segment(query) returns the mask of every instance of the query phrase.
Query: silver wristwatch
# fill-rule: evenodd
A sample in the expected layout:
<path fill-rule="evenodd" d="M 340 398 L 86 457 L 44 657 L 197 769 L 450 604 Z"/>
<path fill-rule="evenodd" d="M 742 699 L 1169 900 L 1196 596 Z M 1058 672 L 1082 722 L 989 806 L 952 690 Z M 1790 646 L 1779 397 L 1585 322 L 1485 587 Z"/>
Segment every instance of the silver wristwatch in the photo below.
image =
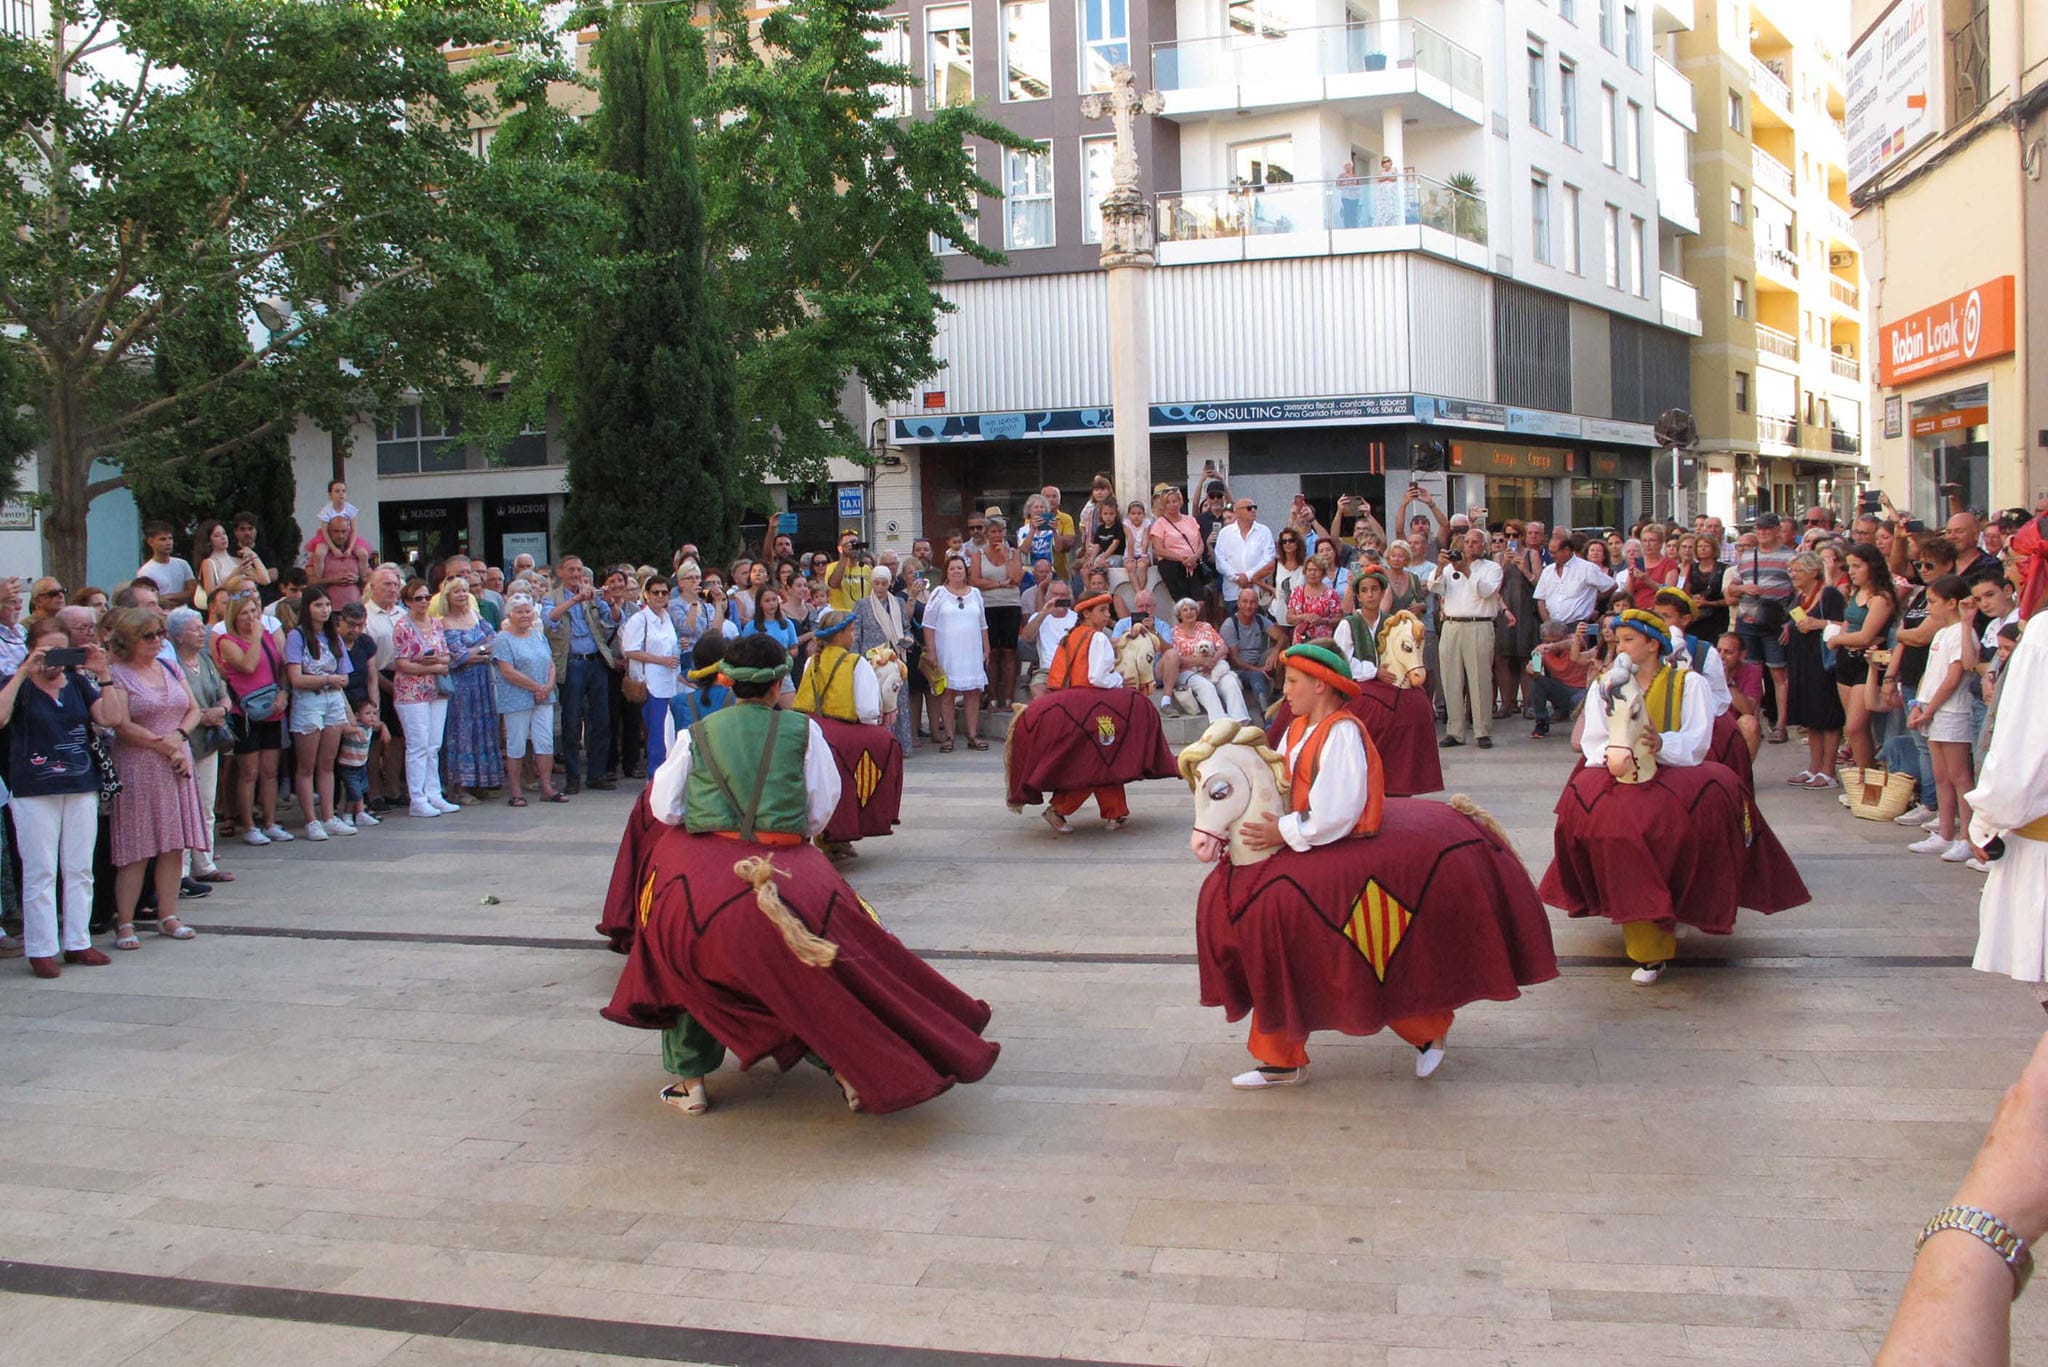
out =
<path fill-rule="evenodd" d="M 1916 1255 L 1929 1237 L 1943 1230 L 1953 1229 L 1969 1233 L 1991 1247 L 2007 1265 L 2014 1277 L 2014 1300 L 2023 1291 L 2033 1271 L 2034 1259 L 2028 1243 L 2000 1218 L 1978 1207 L 1955 1205 L 1941 1210 L 1924 1227 L 1916 1241 L 1915 1250 Z"/>

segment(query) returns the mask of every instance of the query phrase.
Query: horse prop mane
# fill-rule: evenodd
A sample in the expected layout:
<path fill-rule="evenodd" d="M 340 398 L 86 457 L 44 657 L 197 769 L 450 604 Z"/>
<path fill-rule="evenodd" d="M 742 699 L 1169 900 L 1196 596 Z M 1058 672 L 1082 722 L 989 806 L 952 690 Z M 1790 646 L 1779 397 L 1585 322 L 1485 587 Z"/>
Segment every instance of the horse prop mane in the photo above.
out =
<path fill-rule="evenodd" d="M 1156 681 L 1156 663 L 1164 645 L 1150 627 L 1134 624 L 1121 641 L 1116 643 L 1116 667 L 1128 687 L 1147 692 Z"/>
<path fill-rule="evenodd" d="M 1377 643 L 1379 677 L 1387 679 L 1395 688 L 1419 688 L 1426 684 L 1425 628 L 1414 612 L 1403 610 L 1392 615 L 1380 627 Z"/>
<path fill-rule="evenodd" d="M 903 687 L 907 679 L 907 669 L 894 649 L 887 645 L 878 645 L 864 652 L 864 657 L 874 669 L 880 686 L 881 710 L 885 715 L 897 709 Z"/>

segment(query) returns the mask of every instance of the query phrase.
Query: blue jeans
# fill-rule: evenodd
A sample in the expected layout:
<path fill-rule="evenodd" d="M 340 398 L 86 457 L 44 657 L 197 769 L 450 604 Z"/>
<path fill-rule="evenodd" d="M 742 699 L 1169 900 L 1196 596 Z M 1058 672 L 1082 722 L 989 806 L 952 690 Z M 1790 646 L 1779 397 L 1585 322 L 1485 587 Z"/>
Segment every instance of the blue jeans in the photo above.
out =
<path fill-rule="evenodd" d="M 1255 720 L 1262 720 L 1272 701 L 1273 678 L 1262 670 L 1239 670 L 1233 671 L 1243 687 L 1246 699 L 1253 712 Z"/>
<path fill-rule="evenodd" d="M 1880 759 L 1889 770 L 1914 774 L 1918 783 L 1917 802 L 1931 810 L 1937 806 L 1936 783 L 1925 731 L 1907 728 L 1884 743 Z M 1905 716 L 1914 705 L 1915 688 L 1902 685 L 1900 716 Z"/>
<path fill-rule="evenodd" d="M 561 692 L 564 732 L 556 747 L 564 760 L 571 782 L 581 782 L 585 777 L 600 778 L 604 775 L 610 738 L 608 684 L 611 671 L 599 655 L 569 656 Z M 583 747 L 579 752 L 578 739 L 582 737 Z M 579 754 L 588 762 L 579 764 Z"/>
<path fill-rule="evenodd" d="M 1531 711 L 1537 730 L 1547 735 L 1552 719 L 1568 722 L 1585 697 L 1586 688 L 1569 686 L 1547 674 L 1531 679 L 1534 690 Z"/>
<path fill-rule="evenodd" d="M 650 779 L 667 757 L 666 728 L 670 716 L 672 699 L 650 695 L 639 705 L 646 737 L 646 754 L 648 775 Z"/>

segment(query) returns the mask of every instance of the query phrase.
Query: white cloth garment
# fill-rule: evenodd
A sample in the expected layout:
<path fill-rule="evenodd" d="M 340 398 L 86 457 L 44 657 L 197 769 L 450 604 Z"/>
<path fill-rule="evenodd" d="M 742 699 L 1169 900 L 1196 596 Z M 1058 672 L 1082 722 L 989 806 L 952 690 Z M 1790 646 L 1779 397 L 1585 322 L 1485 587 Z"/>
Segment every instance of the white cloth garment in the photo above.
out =
<path fill-rule="evenodd" d="M 1360 643 L 1355 640 L 1349 615 L 1336 626 L 1333 639 L 1339 652 L 1349 661 L 1352 677 L 1359 682 L 1369 681 L 1377 677 L 1378 669 L 1373 662 L 1355 658 L 1355 652 Z"/>
<path fill-rule="evenodd" d="M 987 681 L 983 642 L 986 620 L 983 601 L 978 590 L 970 588 L 959 594 L 948 587 L 932 591 L 926 606 L 924 624 L 933 637 L 933 647 L 951 691 L 971 691 L 984 687 Z"/>
<path fill-rule="evenodd" d="M 1539 577 L 1533 596 L 1548 610 L 1550 620 L 1570 625 L 1585 621 L 1592 614 L 1598 595 L 1614 587 L 1613 577 L 1583 557 L 1574 555 L 1568 563 L 1547 565 Z"/>
<path fill-rule="evenodd" d="M 1090 685 L 1100 688 L 1120 688 L 1125 686 L 1125 680 L 1116 667 L 1115 650 L 1107 634 L 1098 631 L 1090 638 L 1088 662 L 1088 678 Z"/>
<path fill-rule="evenodd" d="M 1713 715 L 1710 691 L 1698 676 L 1689 676 L 1682 692 L 1679 730 L 1663 732 L 1657 763 L 1690 768 L 1702 762 L 1711 747 Z M 1608 739 L 1607 698 L 1603 675 L 1592 678 L 1585 697 L 1581 747 L 1587 766 L 1605 768 Z"/>
<path fill-rule="evenodd" d="M 1249 721 L 1250 715 L 1245 702 L 1242 684 L 1226 660 L 1218 660 L 1206 673 L 1187 668 L 1179 675 L 1178 683 L 1191 691 L 1211 723 L 1224 720 Z"/>
<path fill-rule="evenodd" d="M 1490 622 L 1501 608 L 1499 593 L 1503 576 L 1502 567 L 1490 561 L 1480 561 L 1467 566 L 1447 565 L 1433 567 L 1425 578 L 1430 592 L 1441 597 L 1443 615 L 1446 620 L 1483 618 Z"/>
<path fill-rule="evenodd" d="M 1217 533 L 1214 551 L 1214 560 L 1221 583 L 1221 594 L 1225 604 L 1234 604 L 1244 588 L 1236 582 L 1237 575 L 1254 576 L 1277 559 L 1276 541 L 1272 531 L 1263 524 L 1254 521 L 1248 531 L 1241 530 L 1233 519 Z"/>
<path fill-rule="evenodd" d="M 98 793 L 13 797 L 12 802 L 18 847 L 22 863 L 22 905 L 25 952 L 29 958 L 53 958 L 59 953 L 59 890 L 61 881 L 62 924 L 61 949 L 76 951 L 91 948 L 90 921 L 94 880 L 93 859 L 97 836 Z"/>
<path fill-rule="evenodd" d="M 1321 750 L 1315 777 L 1309 789 L 1309 810 L 1304 813 L 1286 813 L 1277 820 L 1279 832 L 1290 848 L 1302 852 L 1349 837 L 1365 808 L 1369 793 L 1369 765 L 1361 727 L 1353 718 L 1335 724 Z M 1288 760 L 1291 779 L 1298 784 L 1301 776 L 1295 772 L 1295 742 L 1283 737 L 1280 753 Z M 1314 728 L 1302 728 L 1299 744 L 1305 745 Z"/>
<path fill-rule="evenodd" d="M 1078 615 L 1069 608 L 1065 613 L 1058 615 L 1047 615 L 1040 624 L 1037 632 L 1038 662 L 1041 669 L 1049 668 L 1059 645 L 1078 623 Z"/>
<path fill-rule="evenodd" d="M 2004 855 L 1992 863 L 1979 903 L 1979 936 L 1972 967 L 2032 983 L 2048 981 L 2048 843 L 2010 833 L 2048 814 L 2048 613 L 2035 614 L 2000 679 L 1997 723 L 1976 785 L 1966 796 L 1972 811 L 1969 839 L 1981 848 L 1995 835 L 2004 838 Z"/>
<path fill-rule="evenodd" d="M 842 792 L 839 769 L 818 723 L 806 717 L 807 738 L 804 760 L 807 835 L 815 836 L 824 828 L 838 804 Z M 669 753 L 649 783 L 648 796 L 651 812 L 666 825 L 682 825 L 686 785 L 691 763 L 691 734 L 682 728 L 671 738 Z M 784 724 L 802 714 L 788 713 Z"/>
<path fill-rule="evenodd" d="M 644 607 L 627 620 L 620 633 L 619 646 L 621 654 L 632 651 L 680 659 L 677 629 L 666 614 Z M 666 666 L 632 660 L 629 665 L 629 675 L 644 682 L 651 697 L 672 699 L 681 687 L 682 666 Z"/>
<path fill-rule="evenodd" d="M 413 804 L 430 803 L 443 798 L 439 763 L 448 707 L 447 698 L 441 697 L 429 701 L 396 703 L 396 709 L 405 737 L 405 765 L 409 798 Z"/>

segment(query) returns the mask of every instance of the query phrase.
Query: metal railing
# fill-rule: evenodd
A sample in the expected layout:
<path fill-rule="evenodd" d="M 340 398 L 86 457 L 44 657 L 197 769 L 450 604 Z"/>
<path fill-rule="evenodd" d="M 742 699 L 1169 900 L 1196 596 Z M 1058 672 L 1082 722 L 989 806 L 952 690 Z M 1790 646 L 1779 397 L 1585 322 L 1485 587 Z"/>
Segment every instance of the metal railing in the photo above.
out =
<path fill-rule="evenodd" d="M 1484 99 L 1483 65 L 1478 55 L 1416 20 L 1394 20 L 1292 28 L 1275 33 L 1238 33 L 1157 43 L 1152 48 L 1154 88 L 1169 91 L 1260 82 L 1288 83 L 1307 78 L 1407 69 L 1440 81 L 1457 93 L 1479 101 Z M 1303 97 L 1320 100 L 1320 91 Z"/>
<path fill-rule="evenodd" d="M 1835 376 L 1852 381 L 1860 381 L 1862 374 L 1859 357 L 1838 353 L 1830 353 L 1830 366 Z"/>
<path fill-rule="evenodd" d="M 1753 177 L 1757 185 L 1772 192 L 1789 203 L 1794 195 L 1794 182 L 1791 170 L 1760 147 L 1752 147 Z"/>
<path fill-rule="evenodd" d="M 1756 242 L 1756 256 L 1760 266 L 1771 268 L 1784 276 L 1796 281 L 1799 275 L 1799 262 L 1795 254 L 1785 247 L 1759 238 Z"/>
<path fill-rule="evenodd" d="M 1161 193 L 1156 196 L 1159 241 L 1178 242 L 1333 230 L 1413 226 L 1432 228 L 1482 246 L 1488 241 L 1485 198 L 1413 172 L 1343 180 L 1273 182 L 1263 185 Z"/>
<path fill-rule="evenodd" d="M 1838 454 L 1857 455 L 1861 453 L 1862 443 L 1859 434 L 1831 427 L 1831 449 Z"/>
<path fill-rule="evenodd" d="M 1860 308 L 1860 292 L 1858 287 L 1853 283 L 1831 275 L 1829 279 L 1830 292 L 1835 301 L 1851 309 Z"/>
<path fill-rule="evenodd" d="M 1759 352 L 1793 362 L 1799 360 L 1799 341 L 1795 336 L 1759 323 L 1756 328 Z"/>
<path fill-rule="evenodd" d="M 1836 234 L 1837 240 L 1852 243 L 1856 241 L 1854 234 L 1852 215 L 1848 210 L 1830 200 L 1827 204 L 1825 212 L 1826 220 L 1832 232 Z"/>
<path fill-rule="evenodd" d="M 1761 443 L 1767 441 L 1787 446 L 1797 446 L 1798 424 L 1797 418 L 1760 415 L 1757 419 L 1758 439 Z"/>
<path fill-rule="evenodd" d="M 1750 59 L 1750 73 L 1752 89 L 1788 116 L 1792 108 L 1792 98 L 1790 89 L 1784 77 L 1761 58 L 1752 55 Z"/>
<path fill-rule="evenodd" d="M 1984 105 L 1990 90 L 1989 52 L 1990 42 L 1989 8 L 1987 4 L 1978 4 L 1964 23 L 1947 35 L 1950 60 L 1950 127 L 1967 119 Z"/>

